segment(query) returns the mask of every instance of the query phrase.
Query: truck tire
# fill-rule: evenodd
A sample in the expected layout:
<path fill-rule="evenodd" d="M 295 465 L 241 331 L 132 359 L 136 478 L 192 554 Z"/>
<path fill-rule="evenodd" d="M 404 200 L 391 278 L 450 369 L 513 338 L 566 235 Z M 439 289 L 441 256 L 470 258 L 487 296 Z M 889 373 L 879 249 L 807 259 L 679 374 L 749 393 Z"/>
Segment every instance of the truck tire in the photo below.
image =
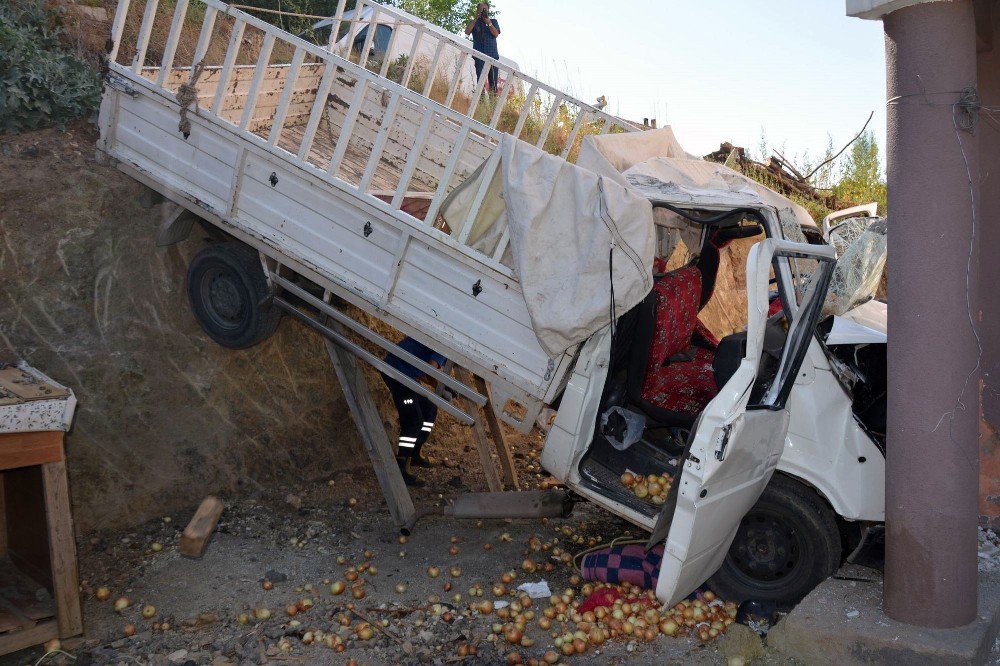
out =
<path fill-rule="evenodd" d="M 840 565 L 842 556 L 842 543 L 834 513 L 813 489 L 780 473 L 775 473 L 757 502 L 743 519 L 722 566 L 708 581 L 708 586 L 724 599 L 740 602 L 753 599 L 775 601 L 780 607 L 797 603 L 819 583 L 834 573 Z"/>
<path fill-rule="evenodd" d="M 282 311 L 268 302 L 269 290 L 257 251 L 240 242 L 226 242 L 207 246 L 196 255 L 189 266 L 187 291 L 193 313 L 206 334 L 216 342 L 226 348 L 241 349 L 255 345 L 272 335 L 281 319 Z"/>

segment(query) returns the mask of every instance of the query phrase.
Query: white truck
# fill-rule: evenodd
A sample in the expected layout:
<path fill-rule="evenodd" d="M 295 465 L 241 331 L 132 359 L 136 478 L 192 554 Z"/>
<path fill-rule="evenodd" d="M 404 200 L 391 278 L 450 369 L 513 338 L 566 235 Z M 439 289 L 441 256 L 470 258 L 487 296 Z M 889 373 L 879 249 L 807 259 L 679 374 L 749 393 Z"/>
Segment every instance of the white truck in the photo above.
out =
<path fill-rule="evenodd" d="M 545 468 L 574 491 L 652 533 L 651 543 L 667 541 L 657 595 L 672 604 L 709 578 L 729 598 L 797 599 L 840 564 L 859 526 L 883 520 L 883 453 L 878 435 L 857 416 L 858 373 L 832 353 L 816 333 L 836 260 L 832 247 L 806 244 L 797 230 L 805 212 L 723 167 L 689 158 L 666 130 L 648 133 L 495 60 L 507 83 L 498 95 L 484 94 L 486 76 L 467 86 L 456 67 L 438 102 L 431 98 L 441 62 L 472 57 L 466 40 L 436 32 L 430 64 L 411 56 L 400 73 L 368 58 L 373 33 L 350 60 L 215 0 L 177 0 L 172 14 L 158 15 L 158 0 L 118 0 L 100 118 L 100 151 L 124 171 L 180 206 L 164 223 L 157 241 L 169 244 L 186 236 L 195 218 L 211 225 L 222 239 L 199 252 L 189 267 L 188 290 L 194 313 L 210 338 L 235 349 L 255 344 L 273 332 L 282 313 L 288 311 L 390 375 L 400 375 L 368 350 L 323 323 L 330 320 L 419 366 L 455 392 L 483 406 L 485 396 L 408 355 L 332 303 L 335 296 L 439 351 L 488 381 L 500 418 L 527 431 L 544 405 L 558 408 L 542 454 Z M 728 240 L 761 235 L 746 264 L 746 329 L 715 341 L 697 322 Z M 625 472 L 672 474 L 672 492 L 661 506 L 629 493 L 618 479 Z M 370 24 L 415 21 L 402 11 L 366 2 Z M 473 417 L 407 377 L 397 376 L 466 424 Z M 877 338 L 879 324 L 870 317 L 853 325 Z M 688 240 L 688 255 L 678 268 L 675 264 L 680 237 Z M 851 348 L 851 333 L 840 333 L 840 345 Z"/>

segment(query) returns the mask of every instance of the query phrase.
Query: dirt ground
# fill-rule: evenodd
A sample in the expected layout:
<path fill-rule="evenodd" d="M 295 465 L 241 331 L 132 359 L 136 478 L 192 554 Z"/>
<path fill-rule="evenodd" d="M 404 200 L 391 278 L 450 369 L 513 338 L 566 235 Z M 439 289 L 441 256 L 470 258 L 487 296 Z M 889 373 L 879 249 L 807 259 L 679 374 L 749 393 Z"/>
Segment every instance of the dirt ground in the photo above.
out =
<path fill-rule="evenodd" d="M 563 524 L 588 534 L 622 534 L 628 527 L 585 504 L 568 520 L 487 521 L 481 525 L 439 517 L 423 519 L 404 545 L 377 501 L 352 510 L 340 499 L 348 480 L 333 487 L 322 484 L 300 489 L 301 507 L 245 499 L 227 503 L 223 519 L 202 560 L 185 559 L 177 552 L 177 542 L 188 513 L 151 521 L 133 530 L 87 534 L 80 542 L 82 587 L 88 640 L 74 651 L 76 663 L 151 664 L 297 663 L 341 664 L 352 658 L 361 664 L 459 663 L 458 647 L 466 642 L 478 646 L 478 656 L 465 659 L 470 663 L 504 663 L 508 652 L 516 651 L 501 639 L 499 651 L 487 638 L 497 617 L 468 612 L 469 589 L 477 583 L 485 588 L 486 600 L 503 572 L 516 569 L 519 582 L 546 580 L 553 592 L 568 588 L 571 569 L 562 565 L 552 572 L 526 575 L 519 569 L 532 534 L 546 540 L 559 538 Z M 658 638 L 653 642 L 616 640 L 565 661 L 580 664 L 673 662 L 720 663 L 716 647 L 693 638 Z M 367 577 L 367 597 L 354 603 L 353 628 L 364 618 L 373 623 L 388 620 L 384 630 L 365 642 L 337 623 L 337 616 L 347 611 L 351 588 L 342 596 L 331 595 L 329 581 L 343 580 L 344 570 L 367 561 L 378 571 Z M 337 652 L 324 645 L 303 643 L 305 631 L 337 632 L 345 639 L 346 651 Z M 526 632 L 538 641 L 531 649 L 517 648 L 526 657 L 540 657 L 553 646 L 551 637 L 536 627 Z M 0 660 L 1 664 L 33 664 L 44 653 L 40 647 Z M 284 608 L 308 596 L 316 606 L 290 619 Z M 265 608 L 272 612 L 271 618 L 240 625 L 239 614 Z M 455 615 L 451 622 L 433 614 L 431 601 L 436 594 Z M 113 611 L 113 601 L 124 594 L 133 604 L 121 614 Z M 93 592 L 104 585 L 112 592 L 110 600 L 99 602 Z M 440 578 L 430 579 L 426 569 L 433 565 L 443 569 Z M 143 619 L 141 609 L 148 604 L 156 607 L 153 618 Z M 448 572 L 453 565 L 462 568 L 457 579 Z M 273 590 L 262 589 L 263 579 L 273 580 Z M 126 637 L 127 624 L 135 625 L 135 636 Z M 447 552 L 455 536 L 458 555 Z M 68 658 L 55 655 L 55 663 L 69 663 Z M 346 556 L 348 563 L 338 566 L 336 557 Z M 408 586 L 402 594 L 395 591 L 398 583 Z M 153 542 L 162 544 L 162 551 L 153 552 Z"/>

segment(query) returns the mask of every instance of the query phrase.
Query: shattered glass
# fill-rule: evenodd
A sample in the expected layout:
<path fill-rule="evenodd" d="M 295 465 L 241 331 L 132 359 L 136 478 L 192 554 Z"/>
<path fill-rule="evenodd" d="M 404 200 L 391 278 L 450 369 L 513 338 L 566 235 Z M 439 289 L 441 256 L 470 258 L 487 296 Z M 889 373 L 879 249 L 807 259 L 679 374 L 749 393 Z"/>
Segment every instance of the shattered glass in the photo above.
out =
<path fill-rule="evenodd" d="M 887 220 L 883 218 L 853 218 L 849 221 L 860 220 L 862 223 L 851 226 L 840 238 L 845 241 L 853 235 L 853 240 L 845 244 L 842 250 L 836 246 L 839 257 L 823 309 L 823 316 L 844 314 L 858 305 L 872 299 L 877 292 L 887 260 Z"/>

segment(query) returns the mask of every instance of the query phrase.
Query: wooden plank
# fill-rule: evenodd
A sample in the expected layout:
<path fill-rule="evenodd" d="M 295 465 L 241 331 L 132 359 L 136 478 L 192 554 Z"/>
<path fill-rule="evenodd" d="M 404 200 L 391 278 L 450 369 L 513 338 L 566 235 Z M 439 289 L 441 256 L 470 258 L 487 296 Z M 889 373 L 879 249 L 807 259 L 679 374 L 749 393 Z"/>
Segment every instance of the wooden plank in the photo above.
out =
<path fill-rule="evenodd" d="M 14 366 L 0 367 L 0 391 L 11 394 L 22 401 L 45 400 L 68 397 L 70 393 L 68 389 L 50 383 L 41 379 Z"/>
<path fill-rule="evenodd" d="M 14 433 L 0 433 L 0 470 L 5 470 L 34 465 L 56 462 L 63 459 L 63 431 L 42 431 L 40 432 Z"/>
<path fill-rule="evenodd" d="M 368 385 L 355 356 L 324 337 L 326 347 L 337 374 L 338 379 L 365 448 L 371 459 L 376 476 L 384 494 L 390 513 L 397 525 L 403 526 L 416 514 L 413 503 L 396 461 L 389 438 L 375 404 Z M 328 320 L 327 325 L 342 334 L 346 331 L 339 323 Z"/>
<path fill-rule="evenodd" d="M 492 458 L 489 443 L 489 438 L 483 425 L 483 416 L 478 411 L 478 407 L 469 400 L 464 400 L 467 412 L 476 416 L 476 420 L 473 424 L 473 437 L 485 474 L 488 488 L 490 492 L 499 492 L 503 490 L 503 485 Z M 464 383 L 471 384 L 472 373 L 455 365 L 456 377 Z M 488 404 L 485 412 L 490 409 Z"/>
<path fill-rule="evenodd" d="M 65 461 L 43 465 L 42 472 L 49 537 L 50 558 L 59 634 L 62 639 L 84 633 L 79 595 L 79 580 L 75 540 Z"/>
<path fill-rule="evenodd" d="M 482 377 L 476 376 L 474 387 L 480 393 L 489 397 L 489 403 L 483 408 L 491 434 L 499 456 L 501 465 L 507 484 L 515 490 L 520 490 L 519 482 L 512 455 L 501 423 L 497 416 L 494 408 L 492 395 L 486 382 Z"/>
<path fill-rule="evenodd" d="M 194 558 L 201 557 L 214 531 L 223 510 L 223 501 L 215 496 L 208 496 L 202 502 L 191 520 L 182 533 L 179 545 L 179 549 L 182 555 Z"/>
<path fill-rule="evenodd" d="M 50 621 L 35 626 L 31 628 L 0 635 L 0 655 L 9 654 L 30 647 L 42 644 L 58 636 L 58 627 L 56 621 Z"/>

